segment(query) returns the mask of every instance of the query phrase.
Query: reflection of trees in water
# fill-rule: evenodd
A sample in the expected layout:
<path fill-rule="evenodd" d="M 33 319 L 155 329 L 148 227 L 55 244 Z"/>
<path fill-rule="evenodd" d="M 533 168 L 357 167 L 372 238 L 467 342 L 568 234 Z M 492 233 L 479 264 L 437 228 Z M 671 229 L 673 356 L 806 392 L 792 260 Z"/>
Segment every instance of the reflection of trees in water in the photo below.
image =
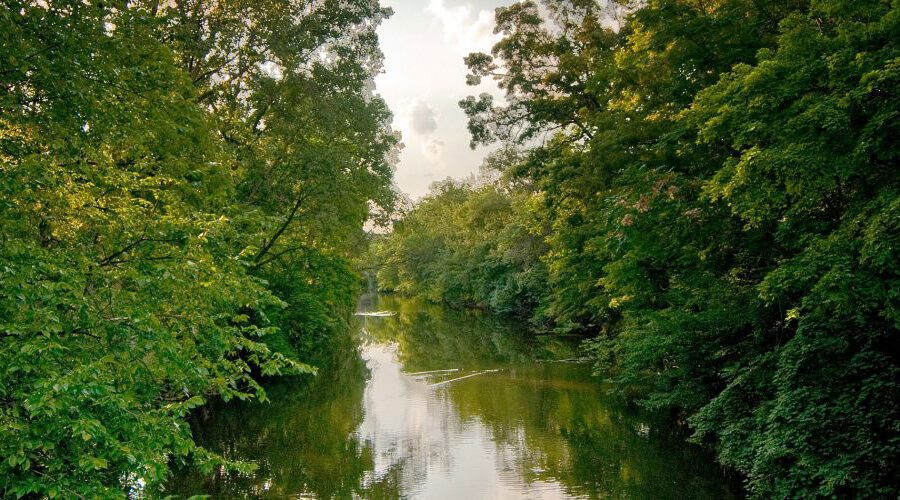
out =
<path fill-rule="evenodd" d="M 710 459 L 678 440 L 642 435 L 648 419 L 629 410 L 607 395 L 585 366 L 533 362 L 534 356 L 567 349 L 562 343 L 538 342 L 519 328 L 485 314 L 452 310 L 392 297 L 372 297 L 362 306 L 369 310 L 397 310 L 396 317 L 359 318 L 365 341 L 394 345 L 405 373 L 461 367 L 461 372 L 431 375 L 417 382 L 402 374 L 388 351 L 378 364 L 370 358 L 381 348 L 367 349 L 373 377 L 359 353 L 356 336 L 348 335 L 329 351 L 331 358 L 320 363 L 321 374 L 311 381 L 285 382 L 270 388 L 271 404 L 235 404 L 213 409 L 211 419 L 196 426 L 199 441 L 229 457 L 259 463 L 259 469 L 252 475 L 222 474 L 206 479 L 193 472 L 183 472 L 170 485 L 177 494 L 206 493 L 218 498 L 311 494 L 320 498 L 392 498 L 417 492 L 429 482 L 428 474 L 460 467 L 466 459 L 454 446 L 461 436 L 482 435 L 501 480 L 514 484 L 558 483 L 571 495 L 592 497 L 667 498 L 695 498 L 728 496 Z M 476 369 L 503 368 L 498 372 L 477 376 L 433 389 L 422 383 L 445 380 Z M 385 402 L 383 383 L 402 396 Z"/>
<path fill-rule="evenodd" d="M 447 368 L 482 368 L 513 363 L 526 363 L 534 358 L 538 346 L 534 339 L 521 324 L 503 320 L 490 314 L 479 311 L 465 311 L 449 309 L 418 300 L 383 296 L 378 298 L 373 308 L 396 311 L 398 315 L 387 318 L 368 318 L 367 329 L 374 342 L 395 342 L 399 347 L 398 358 L 408 372 Z"/>
<path fill-rule="evenodd" d="M 662 498 L 682 498 L 727 497 L 728 493 L 709 457 L 677 440 L 665 440 L 660 437 L 642 437 L 639 431 L 645 420 L 605 394 L 600 384 L 590 378 L 586 367 L 556 364 L 544 364 L 504 371 L 485 379 L 448 387 L 447 391 L 461 420 L 475 421 L 488 428 L 506 468 L 512 469 L 526 482 L 559 482 L 572 495 L 595 497 Z"/>
<path fill-rule="evenodd" d="M 330 358 L 322 361 L 319 375 L 311 380 L 284 380 L 268 388 L 271 403 L 223 404 L 211 408 L 209 419 L 194 426 L 198 441 L 210 449 L 227 457 L 256 463 L 259 467 L 253 474 L 219 473 L 207 478 L 193 470 L 177 471 L 169 486 L 170 493 L 186 495 L 203 493 L 218 498 L 235 498 L 260 496 L 275 497 L 305 493 L 321 498 L 346 498 L 355 494 L 371 498 L 392 498 L 398 496 L 396 474 L 387 474 L 379 480 L 366 483 L 367 493 L 363 493 L 364 476 L 372 467 L 372 451 L 356 439 L 354 431 L 363 419 L 362 397 L 368 375 L 365 364 L 359 356 L 355 338 L 348 335 L 330 351 Z"/>
<path fill-rule="evenodd" d="M 534 362 L 534 357 L 549 349 L 560 351 L 562 347 L 538 343 L 518 326 L 479 312 L 451 310 L 419 301 L 377 296 L 372 308 L 397 311 L 396 317 L 371 319 L 366 326 L 374 341 L 397 343 L 398 357 L 407 372 L 454 368 L 479 368 L 504 367 L 503 371 L 450 384 L 429 402 L 447 407 L 433 412 L 447 417 L 440 427 L 444 444 L 465 426 L 482 425 L 491 433 L 503 475 L 513 475 L 527 482 L 559 482 L 570 494 L 589 497 L 694 498 L 729 496 L 709 457 L 678 440 L 641 436 L 647 418 L 625 408 L 620 402 L 609 396 L 585 366 Z M 417 449 L 404 461 L 426 460 L 426 450 Z M 404 469 L 403 475 L 408 478 L 420 476 Z M 426 465 L 418 462 L 413 469 L 424 469 Z M 452 460 L 448 452 L 442 459 Z"/>

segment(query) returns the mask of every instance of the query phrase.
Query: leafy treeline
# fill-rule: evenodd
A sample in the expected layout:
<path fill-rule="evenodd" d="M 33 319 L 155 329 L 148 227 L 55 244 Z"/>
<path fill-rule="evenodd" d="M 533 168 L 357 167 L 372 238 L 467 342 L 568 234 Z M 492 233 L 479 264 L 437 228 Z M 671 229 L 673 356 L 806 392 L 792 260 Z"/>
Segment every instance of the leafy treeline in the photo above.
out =
<path fill-rule="evenodd" d="M 379 288 L 467 307 L 485 307 L 497 312 L 518 315 L 533 315 L 540 322 L 539 305 L 549 292 L 546 286 L 547 272 L 541 258 L 547 250 L 540 231 L 540 214 L 531 209 L 537 203 L 528 192 L 507 190 L 493 184 L 460 183 L 449 180 L 434 184 L 431 194 L 422 200 L 396 224 L 388 239 L 377 238 L 373 246 Z"/>
<path fill-rule="evenodd" d="M 191 461 L 211 468 L 220 459 L 195 446 L 184 416 L 210 397 L 265 397 L 258 376 L 312 371 L 298 359 L 346 321 L 358 283 L 346 259 L 371 208 L 392 206 L 390 159 L 397 145 L 385 103 L 371 93 L 371 80 L 382 64 L 374 28 L 389 13 L 374 0 L 186 0 L 156 1 L 9 0 L 0 5 L 0 443 L 0 496 L 116 497 L 139 490 L 150 493 L 160 485 L 173 461 Z"/>
<path fill-rule="evenodd" d="M 500 182 L 478 186 L 444 184 L 417 206 L 379 246 L 381 286 L 456 302 L 528 314 L 546 327 L 589 334 L 598 372 L 614 377 L 625 389 L 641 391 L 645 405 L 671 411 L 691 426 L 696 440 L 714 447 L 722 463 L 743 473 L 752 497 L 895 497 L 900 489 L 900 368 L 900 179 L 898 135 L 900 124 L 900 2 L 883 0 L 657 0 L 600 8 L 606 2 L 574 1 L 524 2 L 496 10 L 497 32 L 503 36 L 490 53 L 469 55 L 470 83 L 492 77 L 506 94 L 502 104 L 485 94 L 462 101 L 475 145 L 499 142 L 509 148 L 492 162 L 503 172 Z"/>

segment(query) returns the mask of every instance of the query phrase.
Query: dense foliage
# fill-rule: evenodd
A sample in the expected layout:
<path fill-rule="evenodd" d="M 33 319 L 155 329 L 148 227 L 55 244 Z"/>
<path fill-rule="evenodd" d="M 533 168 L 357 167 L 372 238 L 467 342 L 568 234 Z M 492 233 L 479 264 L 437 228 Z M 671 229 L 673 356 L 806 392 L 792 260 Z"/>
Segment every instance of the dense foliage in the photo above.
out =
<path fill-rule="evenodd" d="M 377 267 L 377 281 L 380 288 L 423 297 L 433 301 L 442 301 L 458 306 L 489 308 L 500 313 L 528 314 L 540 307 L 540 300 L 545 295 L 546 269 L 540 258 L 546 248 L 539 234 L 534 234 L 530 225 L 536 221 L 528 205 L 533 203 L 528 193 L 509 191 L 491 183 L 479 185 L 448 180 L 435 185 L 433 193 L 397 222 L 389 239 L 378 239 L 373 246 Z"/>
<path fill-rule="evenodd" d="M 112 2 L 8 0 L 0 6 L 0 371 L 0 496 L 114 497 L 159 488 L 171 462 L 188 460 L 210 467 L 221 460 L 195 445 L 183 416 L 209 398 L 265 397 L 258 376 L 314 370 L 298 358 L 346 321 L 358 283 L 347 262 L 348 253 L 372 206 L 391 207 L 390 158 L 397 143 L 384 102 L 371 94 L 371 80 L 382 60 L 374 29 L 387 12 L 376 1 L 196 0 Z"/>
<path fill-rule="evenodd" d="M 497 163 L 503 179 L 488 187 L 441 186 L 404 219 L 378 249 L 383 287 L 508 311 L 525 311 L 542 324 L 587 333 L 598 371 L 641 393 L 645 405 L 670 410 L 694 429 L 694 438 L 715 448 L 722 463 L 743 473 L 752 497 L 896 497 L 900 488 L 900 375 L 897 334 L 900 329 L 900 183 L 898 134 L 900 123 L 900 2 L 883 0 L 651 0 L 623 6 L 590 0 L 536 3 L 527 1 L 496 10 L 497 32 L 503 36 L 490 53 L 469 55 L 470 83 L 493 77 L 505 93 L 502 104 L 485 94 L 463 100 L 474 145 L 501 142 L 520 151 Z"/>

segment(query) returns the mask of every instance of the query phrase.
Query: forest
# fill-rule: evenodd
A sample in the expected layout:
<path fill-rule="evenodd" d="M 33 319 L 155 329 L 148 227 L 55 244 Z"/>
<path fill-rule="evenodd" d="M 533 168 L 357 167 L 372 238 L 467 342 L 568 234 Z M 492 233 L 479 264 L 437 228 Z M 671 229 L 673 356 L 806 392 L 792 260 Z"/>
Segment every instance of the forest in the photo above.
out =
<path fill-rule="evenodd" d="M 467 56 L 470 85 L 491 78 L 505 94 L 470 96 L 459 103 L 469 118 L 472 146 L 498 145 L 478 178 L 434 184 L 431 194 L 406 213 L 391 233 L 375 240 L 371 258 L 382 289 L 528 318 L 537 331 L 583 335 L 597 375 L 616 383 L 619 393 L 666 413 L 689 429 L 692 440 L 714 449 L 719 462 L 743 475 L 748 495 L 757 498 L 895 498 L 900 487 L 900 373 L 898 367 L 900 316 L 900 105 L 900 3 L 895 1 L 659 0 L 620 5 L 574 0 L 563 2 L 521 2 L 495 12 L 499 40 L 490 52 Z"/>
<path fill-rule="evenodd" d="M 374 274 L 380 291 L 527 319 L 534 334 L 579 337 L 596 376 L 624 398 L 665 415 L 737 475 L 752 498 L 895 498 L 900 490 L 900 167 L 900 0 L 549 0 L 520 2 L 496 9 L 494 49 L 465 57 L 467 84 L 495 83 L 503 95 L 480 94 L 462 99 L 473 147 L 493 148 L 478 177 L 437 182 L 429 195 L 409 206 L 393 182 L 402 137 L 391 126 L 393 114 L 372 83 L 384 65 L 376 28 L 393 13 L 376 0 L 4 0 L 0 9 L 0 496 L 14 498 L 121 498 L 159 496 L 176 468 L 249 471 L 254 465 L 229 459 L 196 443 L 188 420 L 192 413 L 215 401 L 267 400 L 266 384 L 276 378 L 317 373 L 316 358 L 347 332 L 365 271 Z"/>

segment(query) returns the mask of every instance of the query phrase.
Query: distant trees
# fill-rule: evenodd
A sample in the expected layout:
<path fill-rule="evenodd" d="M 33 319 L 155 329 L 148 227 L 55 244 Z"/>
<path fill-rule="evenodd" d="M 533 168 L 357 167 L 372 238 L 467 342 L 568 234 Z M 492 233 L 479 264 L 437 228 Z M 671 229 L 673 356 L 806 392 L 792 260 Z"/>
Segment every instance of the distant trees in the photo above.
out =
<path fill-rule="evenodd" d="M 396 224 L 390 237 L 375 239 L 372 250 L 379 265 L 377 277 L 379 287 L 458 305 L 490 308 L 498 312 L 517 314 L 529 314 L 539 307 L 539 302 L 545 294 L 546 268 L 540 258 L 546 250 L 541 234 L 532 232 L 533 215 L 528 206 L 531 201 L 528 193 L 510 192 L 490 183 L 479 187 L 449 180 L 435 185 L 432 193 Z"/>
<path fill-rule="evenodd" d="M 441 189 L 421 203 L 382 245 L 387 265 L 381 272 L 383 286 L 504 310 L 520 310 L 492 302 L 500 283 L 537 269 L 544 275 L 517 304 L 554 329 L 587 332 L 599 372 L 643 393 L 646 406 L 669 409 L 691 424 L 695 439 L 715 447 L 721 462 L 746 474 L 748 491 L 755 497 L 897 496 L 900 380 L 897 334 L 900 323 L 900 173 L 897 147 L 900 9 L 890 2 L 823 0 L 809 2 L 656 0 L 615 9 L 590 1 L 522 2 L 497 10 L 497 27 L 503 37 L 490 54 L 469 55 L 470 82 L 493 77 L 507 94 L 501 105 L 485 94 L 459 103 L 469 116 L 473 145 L 496 142 L 519 148 L 519 157 L 500 166 L 505 180 L 498 187 Z M 525 251 L 516 266 L 495 257 L 517 255 L 497 250 L 502 248 L 541 248 L 538 256 Z M 490 218 L 470 213 L 483 197 L 492 197 Z M 524 220 L 521 233 L 508 230 Z M 454 221 L 444 226 L 424 221 Z"/>
<path fill-rule="evenodd" d="M 387 12 L 374 0 L 307 2 L 218 0 L 95 2 L 61 0 L 48 2 L 6 1 L 0 7 L 0 335 L 0 489 L 4 496 L 124 496 L 128 490 L 156 491 L 173 459 L 211 466 L 222 461 L 194 445 L 183 415 L 210 397 L 266 397 L 256 376 L 313 370 L 298 359 L 323 336 L 343 325 L 358 283 L 345 260 L 371 206 L 392 206 L 390 152 L 397 147 L 385 104 L 367 90 L 381 60 L 374 29 Z"/>

